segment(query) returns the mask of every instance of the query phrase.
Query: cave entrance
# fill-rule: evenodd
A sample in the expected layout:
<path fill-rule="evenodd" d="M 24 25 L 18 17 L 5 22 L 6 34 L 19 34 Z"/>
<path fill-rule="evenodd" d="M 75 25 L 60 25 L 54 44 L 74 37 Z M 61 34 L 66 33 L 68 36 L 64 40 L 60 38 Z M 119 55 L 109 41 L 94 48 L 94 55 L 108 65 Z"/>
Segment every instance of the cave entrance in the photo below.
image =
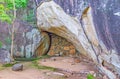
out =
<path fill-rule="evenodd" d="M 49 33 L 50 39 L 51 45 L 50 43 L 50 48 L 47 54 L 51 56 L 79 56 L 79 54 L 77 50 L 76 51 L 75 46 L 64 38 L 55 34 L 51 33 Z"/>

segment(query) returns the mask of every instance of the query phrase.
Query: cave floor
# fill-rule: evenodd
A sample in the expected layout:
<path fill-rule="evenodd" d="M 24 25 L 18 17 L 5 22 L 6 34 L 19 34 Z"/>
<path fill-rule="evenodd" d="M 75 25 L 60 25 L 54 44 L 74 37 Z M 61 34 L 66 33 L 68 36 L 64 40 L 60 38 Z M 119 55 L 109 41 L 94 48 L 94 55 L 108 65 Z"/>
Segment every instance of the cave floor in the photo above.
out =
<path fill-rule="evenodd" d="M 12 72 L 11 67 L 5 68 L 1 70 L 0 71 L 0 79 L 87 79 L 87 75 L 90 73 L 94 75 L 96 78 L 94 79 L 106 79 L 108 78 L 103 78 L 101 74 L 98 72 L 96 67 L 93 63 L 92 61 L 84 59 L 79 59 L 72 57 L 50 57 L 52 58 L 40 59 L 42 60 L 37 60 L 38 65 L 48 66 L 54 68 L 58 69 L 54 71 L 53 70 L 41 69 L 39 69 L 35 67 L 33 62 L 19 62 L 22 63 L 24 66 L 23 71 L 13 71 Z"/>

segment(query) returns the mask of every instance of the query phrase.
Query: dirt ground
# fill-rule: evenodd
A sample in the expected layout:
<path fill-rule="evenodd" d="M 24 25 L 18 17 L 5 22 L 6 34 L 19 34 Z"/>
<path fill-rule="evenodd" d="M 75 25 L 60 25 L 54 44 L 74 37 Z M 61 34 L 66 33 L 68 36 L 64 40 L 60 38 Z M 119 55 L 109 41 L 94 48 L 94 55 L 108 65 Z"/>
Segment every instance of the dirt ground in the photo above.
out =
<path fill-rule="evenodd" d="M 33 68 L 33 63 L 31 62 L 23 62 L 21 63 L 25 66 L 24 67 L 23 71 L 13 71 L 12 72 L 11 67 L 3 69 L 4 70 L 0 70 L 0 79 L 87 79 L 87 75 L 90 73 L 94 75 L 96 78 L 94 79 L 103 79 L 102 77 L 97 70 L 95 66 L 92 62 L 93 61 L 83 60 L 81 62 L 81 59 L 78 59 L 70 57 L 54 57 L 46 59 L 38 60 L 39 65 L 41 65 L 53 67 L 58 69 L 56 71 L 46 70 L 40 70 L 34 67 Z"/>
<path fill-rule="evenodd" d="M 64 73 L 67 77 L 64 79 L 87 79 L 87 75 L 90 74 L 94 75 L 95 77 L 95 79 L 103 79 L 102 76 L 98 71 L 96 67 L 91 60 L 90 60 L 83 58 L 69 57 L 53 57 L 49 59 L 44 59 L 38 62 L 42 65 L 53 67 L 59 69 L 59 72 Z"/>

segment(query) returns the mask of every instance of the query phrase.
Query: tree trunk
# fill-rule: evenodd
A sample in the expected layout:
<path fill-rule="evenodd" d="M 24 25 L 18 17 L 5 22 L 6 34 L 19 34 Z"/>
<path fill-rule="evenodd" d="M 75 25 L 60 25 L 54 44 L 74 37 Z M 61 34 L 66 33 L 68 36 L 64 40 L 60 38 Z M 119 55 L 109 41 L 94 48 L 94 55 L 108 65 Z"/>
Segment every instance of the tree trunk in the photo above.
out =
<path fill-rule="evenodd" d="M 11 44 L 11 60 L 14 61 L 13 52 L 14 54 L 14 34 L 15 24 L 16 14 L 15 1 L 16 0 L 13 0 L 13 4 L 14 16 L 12 24 L 12 28 L 11 39 L 12 39 Z"/>

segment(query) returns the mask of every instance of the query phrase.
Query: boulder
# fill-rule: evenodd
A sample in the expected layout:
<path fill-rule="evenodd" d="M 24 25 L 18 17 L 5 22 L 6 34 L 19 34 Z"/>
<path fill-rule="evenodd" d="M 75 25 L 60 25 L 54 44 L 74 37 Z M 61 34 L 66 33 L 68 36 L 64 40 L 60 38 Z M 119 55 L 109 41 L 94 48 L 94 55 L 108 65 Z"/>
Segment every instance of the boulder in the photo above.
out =
<path fill-rule="evenodd" d="M 83 37 L 81 36 L 85 37 L 84 33 L 81 31 L 83 31 L 80 25 L 79 21 L 78 21 L 75 19 L 66 14 L 61 7 L 56 4 L 52 1 L 48 2 L 46 2 L 42 4 L 41 5 L 41 6 L 37 8 L 37 22 L 38 28 L 42 29 L 41 30 L 49 32 L 55 34 L 64 38 L 71 42 L 72 42 L 73 45 L 80 51 L 84 54 L 86 54 L 86 52 L 83 48 L 79 40 L 77 39 L 80 38 L 84 41 L 81 37 Z"/>
<path fill-rule="evenodd" d="M 78 51 L 83 55 L 87 56 L 87 57 L 92 59 L 99 69 L 111 79 L 116 79 L 116 74 L 115 74 L 111 71 L 110 66 L 115 72 L 119 73 L 120 64 L 116 62 L 120 62 L 119 57 L 119 56 L 115 50 L 116 49 L 111 49 L 111 51 L 106 48 L 108 48 L 100 38 L 98 35 L 97 30 L 95 25 L 98 25 L 94 23 L 94 20 L 96 18 L 93 18 L 91 7 L 89 7 L 84 10 L 82 15 L 80 21 L 73 17 L 72 17 L 65 13 L 63 9 L 53 1 L 48 1 L 50 2 L 45 2 L 40 5 L 37 9 L 37 22 L 38 28 L 42 30 L 42 31 L 46 31 L 55 34 L 64 38 L 73 44 Z M 105 61 L 110 65 L 106 67 L 104 67 L 103 62 Z M 96 20 L 95 22 L 98 21 L 99 23 L 99 20 Z M 96 3 L 98 2 L 96 1 L 95 1 Z M 108 34 L 108 31 L 107 32 Z"/>
<path fill-rule="evenodd" d="M 22 71 L 23 69 L 23 64 L 16 64 L 12 66 L 12 70 L 15 71 Z"/>
<path fill-rule="evenodd" d="M 42 55 L 46 55 L 49 49 L 50 45 L 50 39 L 49 35 L 45 32 L 41 32 L 41 39 L 39 44 L 35 51 L 35 56 L 37 57 Z"/>
<path fill-rule="evenodd" d="M 0 51 L 0 63 L 3 64 L 10 63 L 10 52 L 5 49 L 1 48 Z"/>
<path fill-rule="evenodd" d="M 37 9 L 37 22 L 38 28 L 42 29 L 41 30 L 49 32 L 57 35 L 62 37 L 66 39 L 73 44 L 80 53 L 87 56 L 88 55 L 90 55 L 91 58 L 95 61 L 98 62 L 96 55 L 94 52 L 94 51 L 85 33 L 84 34 L 84 30 L 83 28 L 78 20 L 66 14 L 61 7 L 52 1 L 48 2 L 46 2 L 42 4 Z M 93 54 L 91 55 L 89 54 Z"/>

